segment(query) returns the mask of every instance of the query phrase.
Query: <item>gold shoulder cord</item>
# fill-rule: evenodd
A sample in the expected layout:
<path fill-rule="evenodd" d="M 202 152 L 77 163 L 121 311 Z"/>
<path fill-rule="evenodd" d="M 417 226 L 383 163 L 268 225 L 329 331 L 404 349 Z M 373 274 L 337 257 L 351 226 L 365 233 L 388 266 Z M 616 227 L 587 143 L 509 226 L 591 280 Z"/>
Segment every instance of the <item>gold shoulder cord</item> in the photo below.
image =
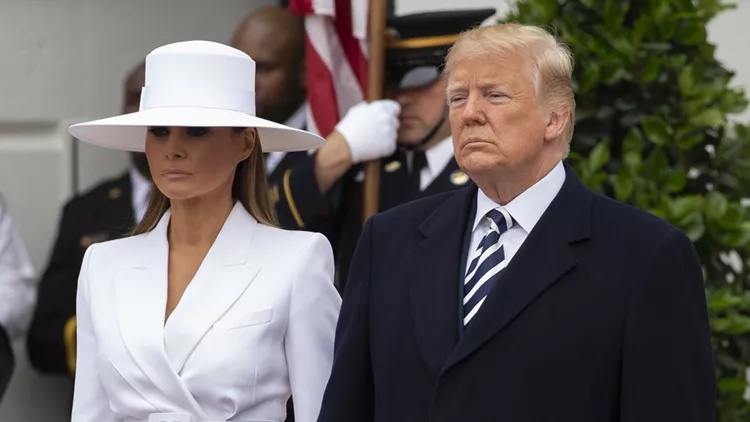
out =
<path fill-rule="evenodd" d="M 68 370 L 72 376 L 74 375 L 76 370 L 76 335 L 77 323 L 76 316 L 69 318 L 64 327 L 64 341 L 66 353 L 66 358 Z"/>
<path fill-rule="evenodd" d="M 285 196 L 291 212 L 295 221 L 300 228 L 304 228 L 305 226 L 304 222 L 301 217 L 292 196 L 290 186 L 290 181 L 291 169 L 289 169 L 284 173 L 283 180 L 283 187 Z"/>

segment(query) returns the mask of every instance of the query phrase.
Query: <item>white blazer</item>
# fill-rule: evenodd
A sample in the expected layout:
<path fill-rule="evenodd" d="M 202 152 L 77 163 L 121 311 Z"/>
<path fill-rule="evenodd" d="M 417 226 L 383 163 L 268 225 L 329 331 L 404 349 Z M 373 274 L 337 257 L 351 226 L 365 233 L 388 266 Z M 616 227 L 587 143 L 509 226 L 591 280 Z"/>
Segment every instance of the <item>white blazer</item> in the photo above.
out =
<path fill-rule="evenodd" d="M 72 422 L 145 421 L 284 421 L 288 397 L 292 394 L 296 422 L 315 422 L 332 366 L 335 328 L 342 299 L 333 286 L 333 257 L 329 242 L 321 234 L 273 228 L 260 224 L 237 202 L 175 310 L 165 323 L 169 247 L 167 237 L 169 211 L 151 233 L 92 245 L 87 249 L 79 279 L 77 310 L 77 360 Z"/>

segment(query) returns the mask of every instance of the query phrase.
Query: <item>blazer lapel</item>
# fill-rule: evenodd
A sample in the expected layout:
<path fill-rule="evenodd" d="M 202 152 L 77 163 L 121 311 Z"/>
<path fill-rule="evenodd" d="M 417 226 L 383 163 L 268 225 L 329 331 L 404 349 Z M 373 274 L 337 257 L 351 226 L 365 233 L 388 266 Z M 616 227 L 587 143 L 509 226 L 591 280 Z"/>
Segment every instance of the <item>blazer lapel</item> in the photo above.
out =
<path fill-rule="evenodd" d="M 566 180 L 561 190 L 552 202 L 487 297 L 484 303 L 465 332 L 446 365 L 444 371 L 449 369 L 472 353 L 508 324 L 541 294 L 575 266 L 576 258 L 570 244 L 588 238 L 590 233 L 590 212 L 592 195 L 581 183 L 566 164 Z"/>
<path fill-rule="evenodd" d="M 407 262 L 415 263 L 407 268 L 407 278 L 409 285 L 409 297 L 413 318 L 415 323 L 417 340 L 429 370 L 436 379 L 458 340 L 458 290 L 458 281 L 461 277 L 460 257 L 463 253 L 462 240 L 464 232 L 464 225 L 476 188 L 472 186 L 452 196 L 420 226 L 419 230 L 424 238 L 411 252 Z"/>
<path fill-rule="evenodd" d="M 115 287 L 115 310 L 123 341 L 138 368 L 144 373 L 151 383 L 168 397 L 169 401 L 203 415 L 202 410 L 179 377 L 170 367 L 164 347 L 164 322 L 166 309 L 169 247 L 167 237 L 167 231 L 170 214 L 168 210 L 155 229 L 142 237 L 137 245 L 132 268 L 116 276 Z M 144 391 L 147 387 L 133 380 L 132 385 Z M 124 377 L 134 380 L 140 377 L 129 377 L 125 372 Z M 140 394 L 148 394 L 147 390 Z"/>
<path fill-rule="evenodd" d="M 238 201 L 228 217 L 223 227 L 191 282 L 185 291 L 179 304 L 166 322 L 164 343 L 169 361 L 173 370 L 179 374 L 193 351 L 205 334 L 222 315 L 240 298 L 259 272 L 260 264 L 256 261 L 248 262 L 257 230 L 258 224 Z"/>

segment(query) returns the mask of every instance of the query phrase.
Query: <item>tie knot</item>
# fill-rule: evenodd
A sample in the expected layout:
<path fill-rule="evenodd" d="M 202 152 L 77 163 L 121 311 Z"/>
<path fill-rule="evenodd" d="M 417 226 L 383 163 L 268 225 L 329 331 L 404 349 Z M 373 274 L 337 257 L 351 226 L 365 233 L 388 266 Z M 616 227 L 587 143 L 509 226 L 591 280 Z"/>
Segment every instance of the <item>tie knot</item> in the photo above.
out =
<path fill-rule="evenodd" d="M 514 221 L 510 214 L 506 210 L 502 208 L 495 208 L 487 212 L 486 217 L 489 221 L 492 230 L 496 231 L 500 234 L 513 227 Z"/>

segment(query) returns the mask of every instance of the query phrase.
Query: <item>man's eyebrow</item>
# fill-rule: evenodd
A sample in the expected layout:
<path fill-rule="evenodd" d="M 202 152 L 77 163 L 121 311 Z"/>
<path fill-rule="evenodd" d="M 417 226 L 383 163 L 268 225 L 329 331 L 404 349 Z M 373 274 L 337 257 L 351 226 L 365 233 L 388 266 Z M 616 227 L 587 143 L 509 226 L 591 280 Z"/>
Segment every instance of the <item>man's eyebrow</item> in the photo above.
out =
<path fill-rule="evenodd" d="M 467 89 L 466 84 L 462 83 L 452 83 L 454 84 L 449 84 L 446 88 L 446 93 L 451 93 L 455 92 L 466 91 Z"/>

